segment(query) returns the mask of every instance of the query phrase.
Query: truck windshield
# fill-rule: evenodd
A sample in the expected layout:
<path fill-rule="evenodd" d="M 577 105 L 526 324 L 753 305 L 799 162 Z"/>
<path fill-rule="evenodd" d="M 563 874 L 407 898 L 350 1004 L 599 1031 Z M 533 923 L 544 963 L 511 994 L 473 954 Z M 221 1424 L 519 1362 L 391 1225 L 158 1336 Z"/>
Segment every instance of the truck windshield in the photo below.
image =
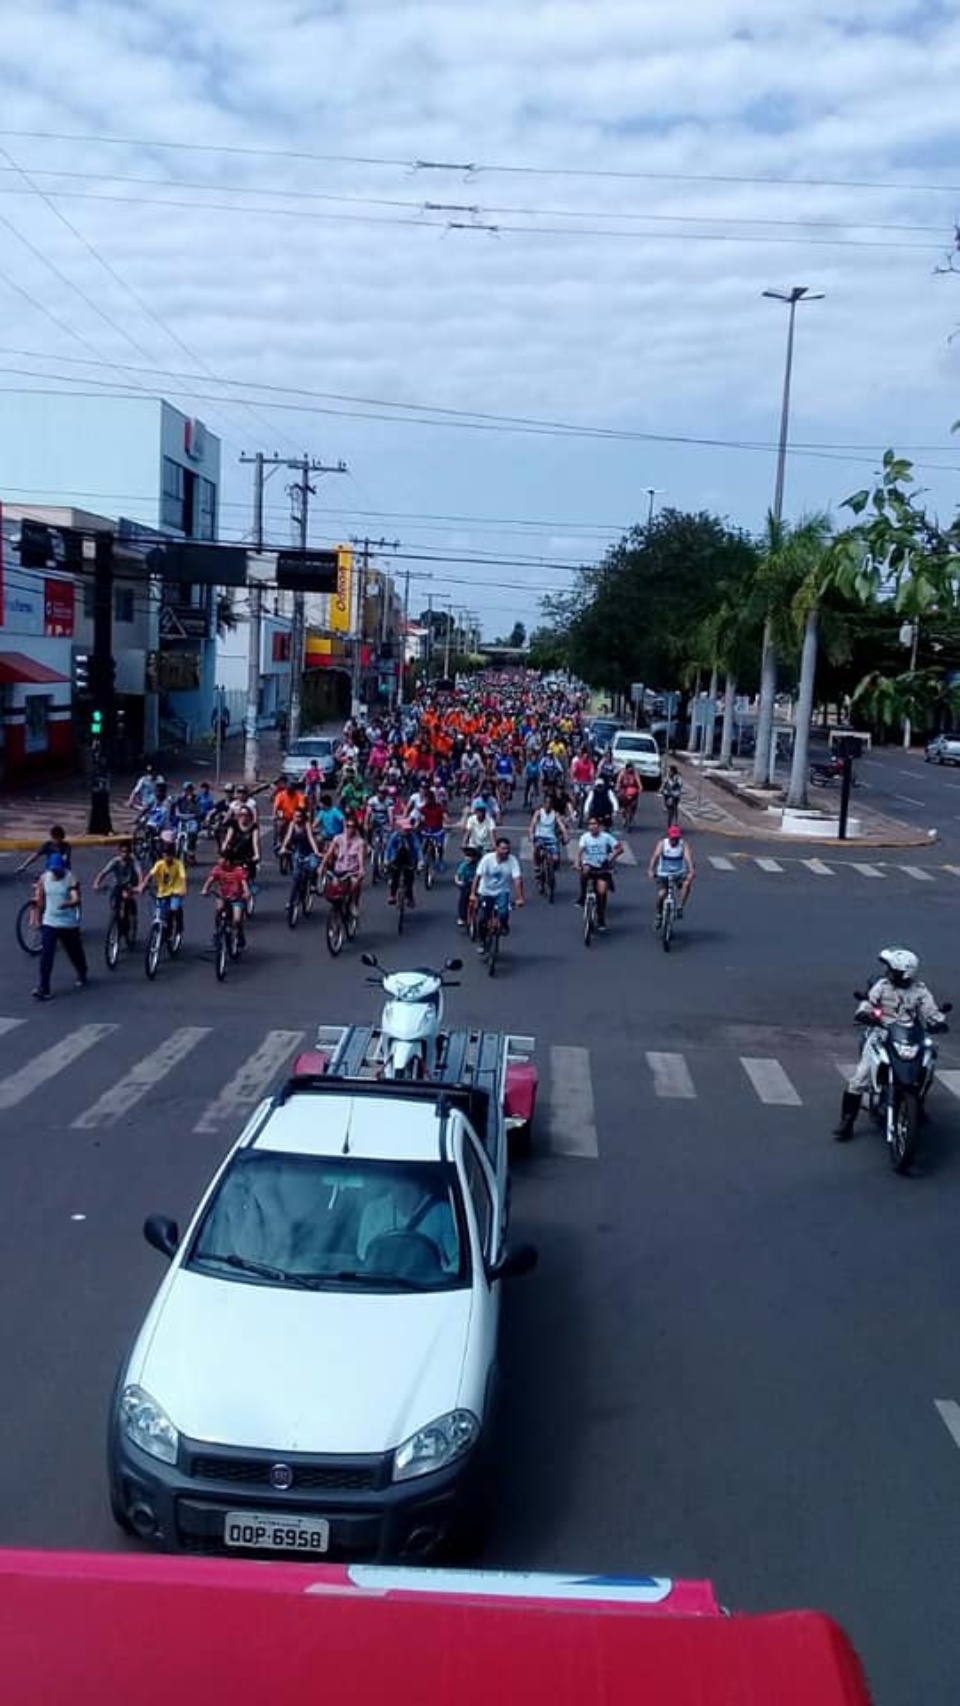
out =
<path fill-rule="evenodd" d="M 191 1269 L 258 1284 L 303 1288 L 428 1292 L 465 1286 L 469 1279 L 468 1243 L 455 1170 L 440 1163 L 401 1163 L 249 1151 L 238 1154 L 225 1172 L 194 1239 L 186 1266 Z"/>

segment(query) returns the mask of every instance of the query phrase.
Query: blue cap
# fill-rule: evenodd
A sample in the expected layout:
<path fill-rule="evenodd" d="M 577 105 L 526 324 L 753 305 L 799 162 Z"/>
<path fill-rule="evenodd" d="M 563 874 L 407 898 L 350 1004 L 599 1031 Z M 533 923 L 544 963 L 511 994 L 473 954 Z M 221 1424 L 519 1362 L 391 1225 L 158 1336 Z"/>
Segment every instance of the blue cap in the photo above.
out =
<path fill-rule="evenodd" d="M 56 874 L 60 874 L 66 870 L 66 862 L 63 856 L 57 852 L 49 856 L 47 864 L 47 869 Z"/>
<path fill-rule="evenodd" d="M 471 810 L 475 812 L 479 810 L 487 810 L 487 800 L 481 796 L 477 796 L 472 802 Z"/>

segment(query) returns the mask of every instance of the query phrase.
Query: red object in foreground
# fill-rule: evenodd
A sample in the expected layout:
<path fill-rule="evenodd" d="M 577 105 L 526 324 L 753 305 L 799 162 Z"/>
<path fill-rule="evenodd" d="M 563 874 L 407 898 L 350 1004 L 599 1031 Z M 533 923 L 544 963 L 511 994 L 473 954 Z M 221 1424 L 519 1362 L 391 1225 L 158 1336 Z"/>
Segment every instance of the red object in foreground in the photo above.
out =
<path fill-rule="evenodd" d="M 708 1584 L 644 1578 L 634 1582 L 605 1578 L 172 1559 L 164 1557 L 0 1551 L 0 1673 L 4 1706 L 172 1706 L 171 1702 L 223 1701 L 236 1706 L 444 1706 L 726 1706 L 870 1706 L 861 1667 L 842 1630 L 821 1614 L 801 1612 L 753 1618 L 723 1615 Z"/>

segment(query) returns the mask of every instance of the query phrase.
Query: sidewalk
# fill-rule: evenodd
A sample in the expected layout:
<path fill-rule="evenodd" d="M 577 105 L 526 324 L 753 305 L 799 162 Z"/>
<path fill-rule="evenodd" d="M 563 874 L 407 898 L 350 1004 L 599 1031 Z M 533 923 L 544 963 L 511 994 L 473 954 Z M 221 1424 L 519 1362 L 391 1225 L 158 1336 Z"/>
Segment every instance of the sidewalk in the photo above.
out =
<path fill-rule="evenodd" d="M 77 775 L 45 782 L 38 780 L 27 789 L 0 791 L 0 851 L 29 851 L 46 837 L 53 822 L 62 824 L 73 844 L 84 845 L 90 808 L 90 777 Z M 174 755 L 172 764 L 163 772 L 172 790 L 178 791 L 188 779 L 199 785 L 205 778 L 217 793 L 215 756 L 208 742 Z M 115 834 L 128 830 L 135 813 L 125 804 L 142 770 L 132 772 L 121 770 L 111 774 L 111 816 Z M 281 770 L 282 748 L 276 729 L 260 731 L 260 790 L 269 787 Z M 239 735 L 230 738 L 222 749 L 220 786 L 243 781 L 243 738 Z M 92 844 L 102 844 L 104 837 L 93 837 Z"/>
<path fill-rule="evenodd" d="M 708 767 L 702 772 L 698 761 L 692 754 L 676 753 L 674 757 L 683 775 L 684 788 L 680 816 L 692 828 L 732 838 L 831 847 L 928 847 L 936 843 L 936 831 L 921 829 L 875 811 L 863 803 L 859 793 L 852 799 L 850 817 L 860 822 L 862 834 L 840 843 L 832 834 L 791 834 L 780 831 L 778 818 L 766 811 L 766 806 L 782 803 L 783 789 L 743 791 L 750 774 L 745 768 L 735 776 L 729 771 L 719 776 Z M 838 792 L 829 803 L 832 815 L 836 815 L 840 799 Z"/>

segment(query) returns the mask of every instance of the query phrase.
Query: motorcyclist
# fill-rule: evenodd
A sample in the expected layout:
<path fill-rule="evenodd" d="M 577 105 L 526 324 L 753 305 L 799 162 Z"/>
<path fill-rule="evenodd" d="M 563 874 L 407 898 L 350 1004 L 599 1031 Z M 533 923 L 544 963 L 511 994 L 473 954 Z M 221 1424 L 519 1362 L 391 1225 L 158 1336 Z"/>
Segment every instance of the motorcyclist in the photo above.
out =
<path fill-rule="evenodd" d="M 883 1038 L 885 1025 L 917 1018 L 928 1029 L 942 1030 L 947 1027 L 946 1017 L 932 993 L 919 977 L 919 959 L 912 950 L 894 947 L 883 949 L 878 956 L 884 972 L 870 987 L 864 999 L 860 1001 L 855 1016 L 860 1022 L 869 1021 L 877 1010 L 881 1010 L 883 1022 L 871 1024 L 865 1035 L 858 1064 L 842 1096 L 840 1121 L 833 1134 L 840 1140 L 848 1140 L 852 1135 L 863 1092 L 870 1087 L 873 1048 Z"/>

